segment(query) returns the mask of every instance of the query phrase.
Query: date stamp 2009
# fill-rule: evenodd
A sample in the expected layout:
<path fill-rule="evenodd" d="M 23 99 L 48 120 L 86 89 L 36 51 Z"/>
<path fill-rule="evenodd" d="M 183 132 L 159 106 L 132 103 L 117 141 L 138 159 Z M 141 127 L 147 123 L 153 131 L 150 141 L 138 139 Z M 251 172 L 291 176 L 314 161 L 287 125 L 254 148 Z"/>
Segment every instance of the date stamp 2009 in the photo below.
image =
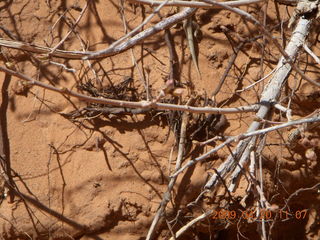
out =
<path fill-rule="evenodd" d="M 219 210 L 214 210 L 212 215 L 212 219 L 217 220 L 233 220 L 244 219 L 252 221 L 270 220 L 275 218 L 276 216 L 281 220 L 287 220 L 291 219 L 302 220 L 306 218 L 308 210 L 307 209 L 294 211 L 295 212 L 290 212 L 279 209 L 275 211 L 272 211 L 268 209 L 260 209 L 259 212 L 256 210 L 249 210 L 241 211 L 229 210 L 221 209 Z"/>

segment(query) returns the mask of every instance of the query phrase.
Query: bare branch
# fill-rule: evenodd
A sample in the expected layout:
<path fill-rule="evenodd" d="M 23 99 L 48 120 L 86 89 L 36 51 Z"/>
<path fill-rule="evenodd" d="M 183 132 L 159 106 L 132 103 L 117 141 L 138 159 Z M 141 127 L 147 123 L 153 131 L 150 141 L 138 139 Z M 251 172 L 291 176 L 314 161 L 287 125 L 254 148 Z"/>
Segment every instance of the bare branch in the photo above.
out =
<path fill-rule="evenodd" d="M 302 78 L 309 82 L 318 87 L 320 87 L 320 83 L 317 82 L 313 80 L 304 74 L 297 66 L 294 62 L 294 60 L 282 47 L 278 42 L 262 24 L 250 14 L 242 10 L 237 8 L 233 8 L 223 3 L 218 2 L 209 0 L 200 0 L 202 1 L 211 4 L 220 6 L 224 8 L 242 16 L 249 21 L 253 23 L 258 27 L 259 27 L 262 32 L 272 41 L 281 53 L 285 59 L 291 66 L 294 70 L 300 74 Z M 300 20 L 301 19 L 303 19 L 301 16 Z M 304 19 L 304 20 L 308 20 L 306 19 Z"/>
<path fill-rule="evenodd" d="M 12 75 L 24 80 L 28 81 L 30 85 L 35 85 L 52 91 L 71 96 L 83 101 L 102 104 L 110 105 L 120 107 L 137 108 L 148 109 L 169 110 L 189 112 L 196 113 L 212 113 L 227 114 L 243 112 L 254 112 L 259 108 L 259 104 L 248 106 L 244 106 L 233 108 L 225 108 L 203 107 L 195 107 L 184 105 L 180 105 L 163 103 L 146 101 L 142 101 L 138 102 L 118 100 L 105 98 L 100 98 L 88 96 L 72 91 L 66 88 L 58 88 L 44 83 L 39 81 L 34 80 L 25 75 L 9 69 L 0 66 L 0 71 L 5 72 Z"/>
<path fill-rule="evenodd" d="M 261 102 L 265 104 L 260 107 L 260 108 L 256 116 L 257 119 L 265 119 L 270 110 L 273 103 L 277 102 L 280 95 L 280 91 L 283 84 L 289 75 L 292 65 L 288 62 L 285 61 L 284 57 L 281 57 L 276 68 L 276 71 L 273 77 L 266 86 L 262 93 Z M 293 33 L 290 41 L 286 48 L 286 54 L 290 60 L 295 58 L 299 50 L 302 46 L 309 32 L 309 29 L 311 24 L 311 20 L 300 18 L 300 19 Z M 233 154 L 229 156 L 225 163 L 220 167 L 218 169 L 219 175 L 224 176 L 235 167 L 237 160 L 241 155 L 248 145 L 249 141 L 241 141 L 236 148 Z M 206 184 L 206 188 L 210 188 L 215 185 L 218 179 L 217 175 L 215 173 Z M 261 122 L 255 120 L 250 126 L 247 132 L 255 131 L 261 126 Z"/>
<path fill-rule="evenodd" d="M 168 203 L 171 199 L 171 193 L 173 189 L 174 185 L 176 181 L 176 178 L 171 178 L 166 192 L 165 192 L 162 200 L 155 216 L 150 227 L 147 235 L 146 240 L 150 240 L 161 217 L 165 211 L 166 207 Z M 178 154 L 175 167 L 175 171 L 179 170 L 181 166 L 185 151 L 186 135 L 187 126 L 189 119 L 189 115 L 185 112 L 182 117 L 182 120 L 180 134 L 180 138 L 179 145 Z"/>
<path fill-rule="evenodd" d="M 320 60 L 318 56 L 314 53 L 312 51 L 307 45 L 308 44 L 304 44 L 303 47 L 306 52 L 315 60 L 317 64 L 320 64 Z"/>
<path fill-rule="evenodd" d="M 91 51 L 84 52 L 80 51 L 73 51 L 57 50 L 51 54 L 51 56 L 63 58 L 68 59 L 95 59 L 109 57 L 118 54 L 127 50 L 131 48 L 137 44 L 154 35 L 159 32 L 168 28 L 179 22 L 180 22 L 189 17 L 198 9 L 194 8 L 186 8 L 180 12 L 167 18 L 163 20 L 151 27 L 143 31 L 124 42 L 115 46 L 112 45 L 106 49 L 93 52 Z M 39 46 L 17 41 L 11 41 L 0 38 L 0 46 L 8 47 L 41 54 L 48 54 L 52 52 L 51 48 Z"/>
<path fill-rule="evenodd" d="M 195 1 L 187 1 L 173 0 L 165 4 L 165 6 L 172 6 L 183 7 L 202 8 L 219 9 L 223 8 L 221 6 L 209 4 L 201 2 Z M 238 0 L 236 1 L 231 1 L 225 2 L 223 3 L 229 6 L 236 7 L 237 7 L 246 5 L 259 3 L 264 1 L 266 0 Z M 142 4 L 153 6 L 157 6 L 164 3 L 162 2 L 164 1 L 143 0 L 127 0 L 128 2 Z"/>
<path fill-rule="evenodd" d="M 17 41 L 11 41 L 0 38 L 0 46 L 3 46 L 32 52 L 42 54 L 50 54 L 51 56 L 69 59 L 93 59 L 109 57 L 118 54 L 131 48 L 142 41 L 154 35 L 159 32 L 168 28 L 179 22 L 180 22 L 189 17 L 196 11 L 196 8 L 186 8 L 182 10 L 182 11 L 163 20 L 151 27 L 137 34 L 125 42 L 121 41 L 134 34 L 130 33 L 125 36 L 109 46 L 107 49 L 105 49 L 93 52 L 89 51 L 85 52 L 77 51 L 68 51 L 56 49 L 54 53 L 51 48 L 40 46 L 35 45 Z M 210 3 L 210 5 L 219 6 L 214 3 Z M 139 25 L 137 28 L 138 29 L 142 28 Z M 133 30 L 135 34 L 137 30 Z M 244 1 L 247 4 L 248 0 Z M 120 44 L 118 43 L 123 42 Z"/>
<path fill-rule="evenodd" d="M 51 54 L 55 52 L 57 48 L 59 48 L 66 40 L 74 30 L 76 26 L 77 26 L 85 12 L 87 8 L 90 1 L 91 0 L 87 0 L 86 4 L 85 5 L 79 15 L 77 19 L 73 25 L 72 25 L 70 30 L 69 31 L 61 40 L 54 48 L 52 48 L 51 52 L 48 54 Z"/>
<path fill-rule="evenodd" d="M 143 29 L 144 26 L 151 21 L 152 18 L 157 14 L 158 14 L 161 9 L 169 0 L 165 0 L 167 1 L 164 1 L 146 18 L 141 24 L 131 31 L 124 36 L 119 39 L 115 42 L 110 45 L 109 48 L 113 48 L 118 45 L 125 40 L 133 36 L 142 29 Z M 124 23 L 124 16 L 122 16 Z"/>
<path fill-rule="evenodd" d="M 181 173 L 187 168 L 193 165 L 206 159 L 211 155 L 224 147 L 230 143 L 239 141 L 239 140 L 251 138 L 251 137 L 263 134 L 280 129 L 285 128 L 296 125 L 307 123 L 319 122 L 320 120 L 320 116 L 312 118 L 309 118 L 287 122 L 280 125 L 275 126 L 259 130 L 249 132 L 241 134 L 236 136 L 230 137 L 224 142 L 206 153 L 201 156 L 191 160 L 183 166 L 175 173 L 170 177 L 175 177 Z M 210 179 L 206 186 L 206 188 L 211 188 L 211 182 Z"/>
<path fill-rule="evenodd" d="M 177 238 L 187 231 L 188 229 L 198 222 L 206 218 L 213 213 L 213 210 L 210 210 L 206 212 L 194 219 L 181 228 L 176 232 L 175 238 Z M 171 236 L 170 240 L 174 240 L 173 236 L 172 238 Z"/>

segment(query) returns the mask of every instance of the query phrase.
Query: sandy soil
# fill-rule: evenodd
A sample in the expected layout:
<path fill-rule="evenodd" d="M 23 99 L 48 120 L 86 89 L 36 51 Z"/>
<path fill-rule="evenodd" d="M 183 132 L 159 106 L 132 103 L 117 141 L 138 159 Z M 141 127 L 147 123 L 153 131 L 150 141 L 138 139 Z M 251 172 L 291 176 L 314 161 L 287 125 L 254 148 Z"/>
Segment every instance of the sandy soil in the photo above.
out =
<path fill-rule="evenodd" d="M 5 152 L 9 158 L 14 183 L 19 192 L 11 202 L 9 196 L 5 197 L 6 190 L 2 173 L 0 181 L 0 192 L 3 197 L 0 207 L 0 239 L 144 239 L 160 203 L 175 165 L 177 154 L 177 139 L 172 127 L 180 115 L 173 116 L 173 120 L 165 113 L 150 113 L 125 115 L 103 114 L 96 116 L 66 117 L 70 112 L 88 106 L 85 102 L 37 87 L 30 87 L 16 78 L 0 73 L 2 89 L 1 121 L 4 134 Z M 305 134 L 312 145 L 311 158 L 307 153 L 311 149 L 310 144 L 301 142 L 291 150 L 285 144 L 290 128 L 267 135 L 265 148 L 262 153 L 264 194 L 273 208 L 272 217 L 266 223 L 269 239 L 320 239 L 320 189 L 306 189 L 297 193 L 287 202 L 290 195 L 301 188 L 308 188 L 320 181 L 319 153 L 319 127 Z M 38 54 L 1 47 L 0 64 L 6 64 L 34 79 L 59 87 L 63 87 L 88 94 L 78 86 L 89 81 L 96 84 L 96 73 L 102 84 L 99 91 L 120 83 L 129 77 L 133 79 L 138 99 L 146 98 L 139 70 L 144 69 L 143 75 L 150 80 L 151 95 L 156 96 L 163 85 L 169 73 L 170 56 L 164 38 L 164 33 L 160 32 L 134 48 L 112 57 L 92 62 L 91 69 L 86 61 L 70 60 L 55 58 L 51 60 L 75 69 L 76 73 L 69 72 L 43 58 Z M 191 93 L 208 97 L 217 86 L 233 53 L 232 45 L 235 49 L 243 39 L 250 39 L 260 34 L 256 27 L 245 21 L 236 14 L 221 10 L 201 10 L 197 11 L 195 18 L 200 27 L 201 35 L 198 39 L 200 79 L 192 62 L 183 27 L 178 25 L 171 28 L 180 68 L 180 81 L 185 90 L 182 100 L 184 104 Z M 229 196 L 223 186 L 213 189 L 196 206 L 186 207 L 202 192 L 204 184 L 217 167 L 228 157 L 229 149 L 225 147 L 202 163 L 190 168 L 179 176 L 173 192 L 173 200 L 168 204 L 166 217 L 175 232 L 208 209 L 242 212 L 254 209 L 258 197 L 252 192 L 245 192 L 249 182 L 243 176 L 236 191 Z M 76 20 L 86 1 L 53 1 L 21 0 L 0 2 L 0 26 L 6 28 L 16 40 L 53 48 L 69 31 L 68 25 Z M 235 93 L 273 70 L 280 55 L 274 46 L 261 38 L 245 44 L 216 98 L 218 106 L 235 107 L 257 103 L 266 80 L 247 91 Z M 59 49 L 70 50 L 95 50 L 105 48 L 125 33 L 121 12 L 120 1 L 90 1 L 88 8 L 75 30 Z M 234 220 L 210 217 L 194 225 L 181 239 L 261 239 L 261 222 L 238 218 Z M 302 80 L 294 71 L 283 89 L 280 103 L 287 106 L 290 97 L 292 101 L 291 107 L 296 118 L 307 116 L 320 106 L 319 89 Z M 287 21 L 294 8 L 279 5 L 279 17 L 273 1 L 269 1 L 266 21 L 268 29 L 281 41 L 288 41 L 291 32 L 285 21 L 283 30 L 278 20 Z M 232 137 L 245 131 L 254 118 L 254 113 L 226 114 L 228 123 L 221 134 Z M 124 6 L 125 18 L 129 29 L 134 29 L 152 10 L 149 6 L 142 7 L 125 2 Z M 298 66 L 314 79 L 319 79 L 319 68 L 305 52 L 300 53 Z M 187 161 L 213 148 L 213 144 L 201 148 L 190 142 Z M 163 219 L 155 234 L 154 239 L 169 239 L 172 235 Z M 317 21 L 308 42 L 315 53 L 319 55 Z M 242 8 L 262 20 L 261 4 Z M 275 110 L 272 121 L 286 121 L 285 115 Z M 167 7 L 160 15 L 173 14 L 177 9 Z M 0 28 L 0 38 L 11 39 L 7 32 Z M 203 141 L 211 136 L 203 132 L 199 140 Z M 139 69 L 132 63 L 132 53 L 138 63 Z M 304 210 L 306 215 L 298 218 L 295 214 Z M 145 28 L 159 21 L 158 15 Z M 196 114 L 192 114 L 190 124 L 196 121 Z M 162 101 L 170 101 L 171 96 Z M 223 141 L 217 140 L 216 145 Z"/>

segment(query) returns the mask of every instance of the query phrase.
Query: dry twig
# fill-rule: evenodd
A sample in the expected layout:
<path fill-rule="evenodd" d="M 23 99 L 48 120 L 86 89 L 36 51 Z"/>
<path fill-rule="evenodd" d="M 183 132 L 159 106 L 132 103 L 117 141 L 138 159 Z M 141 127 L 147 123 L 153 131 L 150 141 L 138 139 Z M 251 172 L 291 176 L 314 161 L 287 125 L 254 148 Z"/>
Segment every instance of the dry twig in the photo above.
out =
<path fill-rule="evenodd" d="M 166 192 L 164 193 L 163 198 L 157 211 L 150 227 L 147 235 L 146 240 L 150 240 L 153 234 L 160 219 L 163 215 L 165 211 L 165 209 L 168 203 L 171 199 L 171 193 L 173 189 L 174 185 L 176 181 L 176 177 L 172 177 L 174 178 L 171 178 Z M 185 112 L 182 116 L 182 120 L 180 132 L 180 138 L 179 143 L 178 154 L 175 167 L 175 171 L 179 170 L 181 166 L 185 151 L 186 135 L 187 126 L 189 119 L 189 114 Z M 188 105 L 194 100 L 190 99 Z"/>
<path fill-rule="evenodd" d="M 237 142 L 240 140 L 245 139 L 249 139 L 249 141 L 251 137 L 263 134 L 283 128 L 285 128 L 306 123 L 311 123 L 318 122 L 320 121 L 320 117 L 316 117 L 312 118 L 307 118 L 299 120 L 293 121 L 292 121 L 271 127 L 258 130 L 254 131 L 249 131 L 246 133 L 241 134 L 236 136 L 230 137 L 224 142 L 206 153 L 192 160 L 191 160 L 183 166 L 176 172 L 170 177 L 175 177 L 181 173 L 187 168 L 193 165 L 206 159 L 214 153 L 233 142 Z M 207 182 L 206 188 L 211 188 L 216 182 L 216 178 L 218 178 L 218 174 L 214 175 L 213 175 L 211 179 Z M 227 170 L 226 168 L 230 163 L 226 164 L 224 162 L 224 164 L 220 166 L 218 170 L 219 174 L 223 173 L 224 174 L 220 176 L 225 176 L 226 172 L 229 168 Z M 233 161 L 233 157 L 231 160 L 231 165 L 232 164 L 236 164 L 237 163 Z M 214 179 L 215 180 L 212 185 L 211 183 L 212 183 L 212 179 Z M 241 141 L 238 146 L 242 143 L 244 142 L 242 141 Z"/>
<path fill-rule="evenodd" d="M 285 61 L 284 57 L 281 57 L 278 63 L 276 72 L 273 77 L 270 81 L 266 86 L 262 94 L 261 102 L 265 104 L 261 106 L 256 116 L 257 119 L 265 119 L 270 110 L 273 103 L 276 102 L 280 95 L 280 91 L 282 86 L 284 82 L 288 77 L 291 70 L 291 64 Z M 301 18 L 296 28 L 293 33 L 290 41 L 286 49 L 286 55 L 291 59 L 295 59 L 299 49 L 301 48 L 309 32 L 309 28 L 311 24 L 311 20 Z M 242 154 L 246 148 L 250 140 L 240 141 L 235 151 L 234 149 L 233 155 L 230 155 L 226 161 L 218 168 L 218 171 L 221 176 L 224 176 L 235 167 L 237 160 Z M 210 188 L 214 186 L 218 180 L 217 175 L 213 175 L 210 180 L 206 184 L 206 188 Z M 250 126 L 247 133 L 257 130 L 260 126 L 261 122 L 255 120 Z"/>
<path fill-rule="evenodd" d="M 212 214 L 213 212 L 213 210 L 210 210 L 206 212 L 194 219 L 181 228 L 176 232 L 175 238 L 177 238 L 187 231 L 188 229 L 198 222 L 206 218 Z M 172 238 L 171 236 L 170 240 L 174 240 L 173 236 Z"/>
<path fill-rule="evenodd" d="M 25 75 L 15 71 L 0 66 L 0 71 L 5 72 L 26 81 L 31 85 L 35 85 L 52 91 L 71 96 L 83 101 L 94 103 L 110 105 L 120 107 L 151 109 L 167 110 L 182 111 L 196 113 L 216 113 L 223 114 L 245 112 L 250 112 L 258 110 L 258 105 L 245 106 L 241 107 L 231 108 L 223 108 L 201 107 L 195 107 L 184 105 L 169 104 L 163 103 L 143 101 L 138 102 L 118 100 L 105 98 L 99 98 L 85 95 L 77 93 L 66 88 L 58 88 L 44 83 L 39 81 L 34 80 Z"/>
<path fill-rule="evenodd" d="M 167 6 L 187 7 L 198 8 L 220 9 L 222 8 L 221 6 L 209 4 L 198 1 L 189 1 L 171 0 L 173 1 L 169 1 L 164 5 Z M 237 1 L 231 1 L 225 2 L 223 3 L 229 6 L 236 7 L 262 2 L 265 0 L 235 0 Z M 132 3 L 143 4 L 153 6 L 157 6 L 163 4 L 163 1 L 143 0 L 127 0 L 127 1 Z"/>
<path fill-rule="evenodd" d="M 87 0 L 86 4 L 85 5 L 82 9 L 82 10 L 79 15 L 77 19 L 73 25 L 72 25 L 70 30 L 68 32 L 55 47 L 52 48 L 50 53 L 49 54 L 49 55 L 55 52 L 57 48 L 59 48 L 66 40 L 74 30 L 76 26 L 77 26 L 84 14 L 90 2 L 90 0 Z"/>

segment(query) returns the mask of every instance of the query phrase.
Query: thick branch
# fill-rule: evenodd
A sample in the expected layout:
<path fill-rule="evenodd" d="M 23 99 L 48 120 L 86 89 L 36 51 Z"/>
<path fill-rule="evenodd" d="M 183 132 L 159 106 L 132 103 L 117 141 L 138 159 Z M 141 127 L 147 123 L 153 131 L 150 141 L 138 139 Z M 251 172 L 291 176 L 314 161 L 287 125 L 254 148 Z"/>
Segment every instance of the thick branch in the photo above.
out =
<path fill-rule="evenodd" d="M 280 91 L 283 84 L 289 75 L 292 65 L 286 61 L 284 57 L 281 57 L 278 63 L 274 76 L 266 86 L 262 94 L 261 102 L 266 104 L 261 106 L 257 114 L 256 113 L 257 119 L 265 119 L 267 116 L 273 103 L 277 101 L 280 95 Z M 297 55 L 298 51 L 302 46 L 309 32 L 309 29 L 311 24 L 311 20 L 305 19 L 300 18 L 300 19 L 293 33 L 290 41 L 286 49 L 286 55 L 288 55 L 290 59 L 295 59 Z M 240 155 L 241 155 L 247 146 L 249 141 L 241 141 L 238 145 L 233 154 L 229 156 L 227 160 L 218 168 L 218 172 L 220 176 L 224 176 L 234 168 Z M 209 188 L 213 187 L 216 183 L 218 179 L 218 175 L 214 174 L 206 184 L 205 187 Z M 257 130 L 260 126 L 261 122 L 255 120 L 250 126 L 247 132 L 251 132 Z"/>

